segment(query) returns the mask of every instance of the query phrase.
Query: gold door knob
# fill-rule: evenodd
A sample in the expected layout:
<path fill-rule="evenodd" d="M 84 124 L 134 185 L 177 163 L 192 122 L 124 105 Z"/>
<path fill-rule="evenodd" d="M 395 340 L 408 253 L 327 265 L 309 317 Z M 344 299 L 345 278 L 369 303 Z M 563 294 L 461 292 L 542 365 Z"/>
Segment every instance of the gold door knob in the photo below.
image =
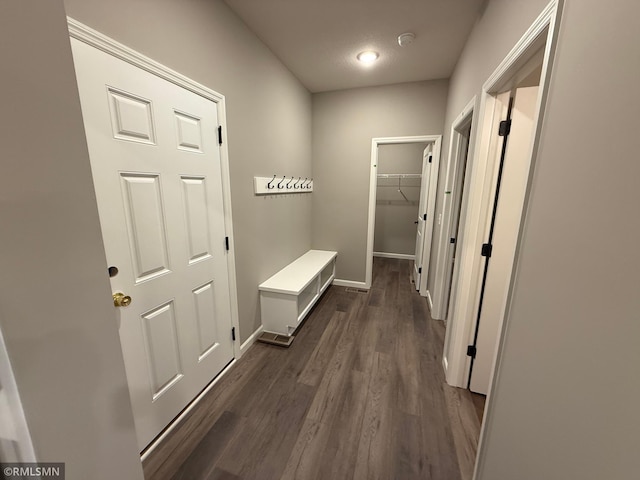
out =
<path fill-rule="evenodd" d="M 114 306 L 119 307 L 125 307 L 131 304 L 132 300 L 130 296 L 127 296 L 120 292 L 117 292 L 113 294 L 113 298 Z"/>

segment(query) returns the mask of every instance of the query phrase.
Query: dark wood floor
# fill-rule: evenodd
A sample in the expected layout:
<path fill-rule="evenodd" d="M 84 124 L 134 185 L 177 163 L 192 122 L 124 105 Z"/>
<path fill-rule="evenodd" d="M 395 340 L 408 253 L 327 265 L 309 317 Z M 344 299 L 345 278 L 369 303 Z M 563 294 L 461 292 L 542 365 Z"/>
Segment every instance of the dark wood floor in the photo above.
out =
<path fill-rule="evenodd" d="M 374 264 L 374 283 L 369 293 L 348 292 L 344 287 L 330 287 L 298 332 L 292 346 L 287 349 L 258 343 L 251 347 L 189 415 L 143 463 L 147 480 L 279 479 L 401 479 L 466 480 L 471 478 L 480 424 L 472 396 L 468 391 L 445 385 L 441 363 L 445 326 L 429 317 L 426 301 L 415 292 L 410 281 L 410 261 L 376 258 Z"/>

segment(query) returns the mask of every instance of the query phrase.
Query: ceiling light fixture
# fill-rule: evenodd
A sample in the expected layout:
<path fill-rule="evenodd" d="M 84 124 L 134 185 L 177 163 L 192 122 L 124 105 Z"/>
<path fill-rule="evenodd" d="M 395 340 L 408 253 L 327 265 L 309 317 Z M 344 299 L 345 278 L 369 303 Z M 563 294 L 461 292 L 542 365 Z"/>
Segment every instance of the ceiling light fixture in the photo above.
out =
<path fill-rule="evenodd" d="M 415 34 L 410 32 L 407 32 L 400 35 L 399 35 L 397 40 L 399 45 L 403 47 L 412 43 L 415 38 Z"/>
<path fill-rule="evenodd" d="M 358 61 L 359 61 L 364 64 L 371 64 L 376 61 L 379 57 L 378 53 L 374 51 L 366 51 L 359 53 L 357 56 Z"/>

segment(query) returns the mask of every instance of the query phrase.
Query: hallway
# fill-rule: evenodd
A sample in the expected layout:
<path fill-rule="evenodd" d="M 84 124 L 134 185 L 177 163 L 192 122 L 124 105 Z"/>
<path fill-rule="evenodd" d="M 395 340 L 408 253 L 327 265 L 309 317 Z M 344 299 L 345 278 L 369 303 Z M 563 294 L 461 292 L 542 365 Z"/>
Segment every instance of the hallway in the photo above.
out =
<path fill-rule="evenodd" d="M 411 261 L 375 258 L 372 290 L 365 294 L 334 286 L 330 288 L 306 320 L 289 349 L 256 343 L 144 463 L 145 477 L 149 479 L 316 479 L 415 479 L 453 480 L 471 478 L 480 425 L 471 393 L 445 385 L 441 363 L 445 326 L 429 317 L 426 301 L 415 292 L 410 281 Z"/>

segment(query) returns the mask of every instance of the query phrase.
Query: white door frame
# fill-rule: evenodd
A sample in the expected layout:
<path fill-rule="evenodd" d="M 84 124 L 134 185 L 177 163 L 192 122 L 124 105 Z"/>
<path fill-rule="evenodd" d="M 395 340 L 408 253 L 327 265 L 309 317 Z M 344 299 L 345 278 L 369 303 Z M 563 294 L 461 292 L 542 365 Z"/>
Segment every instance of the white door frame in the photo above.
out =
<path fill-rule="evenodd" d="M 239 333 L 239 323 L 233 227 L 231 204 L 230 174 L 226 132 L 227 128 L 225 100 L 224 96 L 145 56 L 67 16 L 68 29 L 70 37 L 74 38 L 159 77 L 176 85 L 212 101 L 216 105 L 219 124 L 222 128 L 222 144 L 220 148 L 220 154 L 225 225 L 226 234 L 229 238 L 229 249 L 227 253 L 227 262 L 229 281 L 231 313 L 231 325 Z M 146 449 L 141 456 L 142 462 L 147 457 L 207 393 L 242 355 L 242 350 L 239 341 L 234 341 L 233 346 L 234 360 L 216 377 Z"/>
<path fill-rule="evenodd" d="M 20 396 L 18 387 L 11 364 L 2 331 L 0 329 L 0 458 L 5 462 L 37 462 L 36 455 Z"/>
<path fill-rule="evenodd" d="M 378 137 L 372 139 L 369 200 L 366 269 L 365 288 L 371 288 L 372 282 L 373 260 L 373 252 L 375 225 L 376 197 L 378 152 L 379 145 L 405 144 L 417 143 L 433 144 L 431 180 L 427 202 L 427 212 L 428 218 L 425 230 L 423 258 L 428 259 L 431 251 L 431 242 L 433 231 L 433 224 L 438 174 L 442 137 L 441 135 L 424 135 L 420 136 L 392 137 Z M 418 289 L 421 295 L 426 296 L 426 288 L 427 274 L 422 274 L 421 279 L 421 284 Z"/>
<path fill-rule="evenodd" d="M 459 171 L 461 130 L 471 121 L 471 130 L 468 141 L 468 150 L 466 156 L 466 165 L 467 173 L 464 185 L 458 186 L 463 188 L 463 195 L 459 220 L 458 245 L 458 252 L 463 247 L 459 240 L 467 210 L 468 186 L 470 181 L 471 161 L 474 155 L 475 145 L 473 141 L 477 130 L 477 111 L 476 107 L 477 97 L 474 95 L 454 121 L 451 128 L 448 155 L 446 169 L 444 196 L 441 203 L 441 227 L 437 241 L 437 253 L 433 290 L 430 294 L 432 301 L 431 316 L 435 319 L 446 320 L 448 313 L 446 304 L 448 285 L 448 270 L 450 266 L 450 257 L 449 253 L 453 212 L 452 192 L 455 190 L 457 178 Z M 455 290 L 452 285 L 451 291 Z"/>
<path fill-rule="evenodd" d="M 540 127 L 543 115 L 543 107 L 547 98 L 552 53 L 555 49 L 555 33 L 559 15 L 558 0 L 552 0 L 483 85 L 478 116 L 479 121 L 471 162 L 470 181 L 464 230 L 464 242 L 462 246 L 456 281 L 457 293 L 447 327 L 451 338 L 444 365 L 448 384 L 466 389 L 469 372 L 470 359 L 467 355 L 467 348 L 472 337 L 476 322 L 478 297 L 481 284 L 481 260 L 480 249 L 487 217 L 490 213 L 492 182 L 495 165 L 489 161 L 489 149 L 491 124 L 496 105 L 495 96 L 538 49 L 546 42 L 534 134 L 530 153 L 531 165 L 518 242 L 518 251 L 522 236 L 521 226 L 527 209 L 531 179 L 534 169 L 535 154 L 540 140 Z M 506 322 L 503 322 L 499 341 L 495 354 L 500 350 Z M 514 264 L 509 295 L 510 300 L 513 280 L 518 266 Z M 496 361 L 491 384 L 499 365 Z M 508 301 L 504 317 L 508 309 Z"/>
<path fill-rule="evenodd" d="M 432 311 L 432 318 L 444 320 L 447 325 L 442 360 L 445 373 L 448 368 L 449 345 L 451 341 L 452 328 L 447 320 L 453 316 L 453 302 L 456 297 L 457 280 L 459 277 L 461 252 L 465 243 L 464 226 L 469 204 L 469 189 L 474 152 L 477 123 L 476 95 L 475 95 L 454 121 L 451 130 L 449 154 L 445 187 L 445 197 L 442 203 L 442 227 L 440 233 L 438 248 L 438 253 L 434 284 L 434 305 Z M 456 200 L 458 194 L 457 189 L 462 189 L 457 222 L 456 247 L 456 262 L 451 273 L 451 263 L 452 259 L 450 241 L 452 234 L 454 212 L 458 205 Z M 471 129 L 466 140 L 466 151 L 462 152 L 463 129 L 466 129 L 471 122 Z M 466 172 L 463 184 L 459 184 L 460 168 L 465 168 Z"/>
<path fill-rule="evenodd" d="M 230 187 L 230 175 L 226 131 L 226 118 L 225 97 L 211 89 L 188 78 L 110 38 L 67 16 L 69 32 L 70 36 L 159 77 L 214 102 L 217 108 L 218 119 L 222 130 L 222 144 L 220 150 L 220 157 L 222 173 L 222 182 L 224 206 L 225 230 L 229 240 L 229 250 L 227 254 L 227 262 L 229 278 L 232 325 L 239 333 L 239 325 L 234 245 Z M 241 355 L 240 344 L 236 341 L 233 346 L 234 350 L 234 356 L 237 360 Z"/>

